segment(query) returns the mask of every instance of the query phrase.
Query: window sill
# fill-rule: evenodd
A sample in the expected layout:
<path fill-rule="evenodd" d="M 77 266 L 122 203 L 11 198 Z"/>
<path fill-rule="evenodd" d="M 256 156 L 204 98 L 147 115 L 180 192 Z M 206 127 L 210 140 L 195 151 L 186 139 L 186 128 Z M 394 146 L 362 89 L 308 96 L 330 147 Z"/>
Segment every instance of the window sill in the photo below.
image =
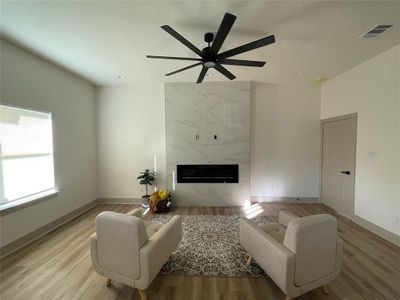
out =
<path fill-rule="evenodd" d="M 16 211 L 21 209 L 38 203 L 42 201 L 56 197 L 58 194 L 58 189 L 54 188 L 33 195 L 16 200 L 0 204 L 0 216 L 2 216 Z"/>

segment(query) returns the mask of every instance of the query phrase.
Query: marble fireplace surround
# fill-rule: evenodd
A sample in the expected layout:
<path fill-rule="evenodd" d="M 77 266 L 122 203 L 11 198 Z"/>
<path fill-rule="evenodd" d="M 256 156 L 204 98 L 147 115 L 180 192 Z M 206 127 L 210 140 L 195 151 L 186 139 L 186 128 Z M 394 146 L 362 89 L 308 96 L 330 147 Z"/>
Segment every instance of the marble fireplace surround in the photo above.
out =
<path fill-rule="evenodd" d="M 210 82 L 201 84 L 189 83 L 165 83 L 166 111 L 166 174 L 167 188 L 173 191 L 174 199 L 179 206 L 219 206 L 242 205 L 249 199 L 250 157 L 250 107 L 251 89 L 250 82 Z M 176 166 L 180 164 L 239 164 L 239 183 L 177 183 L 177 171 Z"/>

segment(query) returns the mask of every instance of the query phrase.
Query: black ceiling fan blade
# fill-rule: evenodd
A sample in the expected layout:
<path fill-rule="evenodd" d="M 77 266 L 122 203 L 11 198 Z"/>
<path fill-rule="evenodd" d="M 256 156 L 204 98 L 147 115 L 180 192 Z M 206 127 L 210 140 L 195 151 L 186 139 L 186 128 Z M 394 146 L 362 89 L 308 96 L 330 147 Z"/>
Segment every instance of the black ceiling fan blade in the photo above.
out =
<path fill-rule="evenodd" d="M 147 58 L 158 59 L 164 59 L 179 60 L 183 60 L 198 61 L 202 61 L 202 59 L 198 58 L 192 58 L 178 57 L 164 56 L 150 55 L 146 55 Z"/>
<path fill-rule="evenodd" d="M 202 57 L 203 54 L 202 51 L 195 46 L 185 38 L 169 26 L 168 25 L 164 25 L 160 27 L 167 32 L 183 44 L 201 57 Z"/>
<path fill-rule="evenodd" d="M 231 59 L 219 59 L 218 62 L 219 64 L 226 65 L 249 66 L 247 67 L 262 67 L 264 66 L 266 62 L 260 61 L 243 60 Z"/>
<path fill-rule="evenodd" d="M 165 74 L 165 76 L 169 76 L 175 74 L 189 69 L 200 65 L 203 63 L 201 62 L 191 65 L 188 66 L 177 70 L 169 73 Z"/>
<path fill-rule="evenodd" d="M 214 68 L 219 72 L 225 76 L 229 79 L 232 80 L 236 78 L 235 76 L 224 67 L 218 63 L 217 62 Z"/>
<path fill-rule="evenodd" d="M 275 43 L 275 39 L 274 34 L 270 36 L 266 37 L 249 43 L 232 49 L 221 53 L 217 55 L 217 58 L 226 58 L 240 54 L 246 52 L 262 47 Z"/>
<path fill-rule="evenodd" d="M 216 56 L 221 48 L 234 23 L 237 17 L 233 15 L 228 13 L 225 13 L 225 14 L 218 30 L 215 37 L 211 47 L 211 53 L 213 53 L 215 57 Z"/>
<path fill-rule="evenodd" d="M 208 70 L 208 68 L 203 66 L 203 67 L 199 75 L 198 79 L 196 83 L 201 83 L 203 80 Z"/>

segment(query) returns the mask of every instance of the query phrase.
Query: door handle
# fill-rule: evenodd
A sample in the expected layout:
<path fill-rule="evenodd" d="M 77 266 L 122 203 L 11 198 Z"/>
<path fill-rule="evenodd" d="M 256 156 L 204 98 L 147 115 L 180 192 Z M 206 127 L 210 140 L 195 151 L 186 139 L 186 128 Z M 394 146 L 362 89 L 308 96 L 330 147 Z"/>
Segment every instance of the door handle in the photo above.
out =
<path fill-rule="evenodd" d="M 341 171 L 342 174 L 350 175 L 350 171 Z"/>

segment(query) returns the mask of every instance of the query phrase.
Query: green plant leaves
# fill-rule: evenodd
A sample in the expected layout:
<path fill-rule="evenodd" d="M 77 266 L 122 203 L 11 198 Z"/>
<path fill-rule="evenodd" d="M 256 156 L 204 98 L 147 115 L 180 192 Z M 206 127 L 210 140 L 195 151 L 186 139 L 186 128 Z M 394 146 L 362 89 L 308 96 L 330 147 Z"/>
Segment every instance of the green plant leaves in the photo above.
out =
<path fill-rule="evenodd" d="M 154 172 L 150 172 L 150 170 L 146 168 L 144 172 L 140 172 L 141 175 L 137 177 L 138 178 L 136 179 L 141 181 L 139 183 L 142 185 L 152 185 L 152 182 L 156 179 L 156 175 Z"/>

